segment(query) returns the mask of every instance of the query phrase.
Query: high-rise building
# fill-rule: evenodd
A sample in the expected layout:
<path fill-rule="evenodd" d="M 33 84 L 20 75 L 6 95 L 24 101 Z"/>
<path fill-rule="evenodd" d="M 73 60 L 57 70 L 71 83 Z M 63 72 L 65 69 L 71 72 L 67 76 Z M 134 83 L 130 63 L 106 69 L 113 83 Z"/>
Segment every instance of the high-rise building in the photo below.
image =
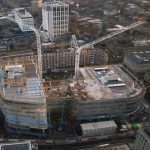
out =
<path fill-rule="evenodd" d="M 140 129 L 139 130 L 137 134 L 136 139 L 135 141 L 133 150 L 150 150 L 150 125 L 149 127 L 150 123 L 148 126 Z"/>
<path fill-rule="evenodd" d="M 43 25 L 43 29 L 47 31 L 48 35 L 48 38 L 52 41 L 56 40 L 58 38 L 68 32 L 69 16 L 69 5 L 59 1 L 56 1 L 52 2 L 46 2 L 43 4 L 42 11 Z"/>
<path fill-rule="evenodd" d="M 15 20 L 17 24 L 18 24 L 20 28 L 23 32 L 27 31 L 31 31 L 32 30 L 27 27 L 23 25 L 25 24 L 26 24 L 26 23 L 32 26 L 34 26 L 34 22 L 33 18 L 31 14 L 24 9 L 26 8 L 16 8 L 14 11 L 15 16 Z"/>

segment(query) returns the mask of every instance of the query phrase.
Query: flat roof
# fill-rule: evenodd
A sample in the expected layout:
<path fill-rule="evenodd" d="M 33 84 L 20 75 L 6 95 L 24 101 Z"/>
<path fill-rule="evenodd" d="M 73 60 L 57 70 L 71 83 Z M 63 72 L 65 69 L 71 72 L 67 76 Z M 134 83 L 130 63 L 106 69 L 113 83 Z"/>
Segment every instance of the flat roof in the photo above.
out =
<path fill-rule="evenodd" d="M 60 1 L 55 1 L 51 2 L 44 2 L 43 5 L 45 7 L 49 6 L 47 7 L 52 7 L 65 6 L 69 6 L 69 5 Z"/>
<path fill-rule="evenodd" d="M 15 8 L 15 12 L 17 13 L 19 17 L 23 19 L 28 18 L 33 18 L 31 14 L 24 9 L 26 8 Z"/>
<path fill-rule="evenodd" d="M 150 51 L 140 51 L 138 52 L 131 52 L 127 53 L 127 55 L 128 59 L 129 59 L 134 62 L 134 63 L 139 65 L 142 64 L 147 64 L 145 65 L 150 64 Z"/>
<path fill-rule="evenodd" d="M 133 77 L 129 75 L 127 70 L 121 65 L 110 65 L 108 66 L 92 67 L 80 68 L 81 79 L 76 83 L 71 83 L 70 86 L 72 90 L 72 91 L 76 93 L 76 95 L 79 95 L 79 97 L 81 100 L 84 98 L 80 98 L 80 97 L 84 97 L 87 100 L 100 100 L 104 99 L 125 98 L 133 97 L 140 94 L 143 90 L 143 87 L 138 84 L 137 81 L 133 79 Z"/>
<path fill-rule="evenodd" d="M 112 120 L 113 121 L 108 121 L 98 122 L 88 123 L 80 124 L 81 127 L 83 131 L 90 130 L 101 129 L 114 127 L 118 128 L 117 127 L 116 123 Z"/>
<path fill-rule="evenodd" d="M 43 88 L 39 77 L 37 71 L 36 65 L 32 63 L 30 64 L 16 64 L 4 66 L 2 70 L 0 70 L 0 74 L 1 90 L 0 88 L 3 98 L 5 98 L 7 100 L 29 103 L 29 102 L 34 103 L 41 103 L 45 102 L 45 96 Z"/>

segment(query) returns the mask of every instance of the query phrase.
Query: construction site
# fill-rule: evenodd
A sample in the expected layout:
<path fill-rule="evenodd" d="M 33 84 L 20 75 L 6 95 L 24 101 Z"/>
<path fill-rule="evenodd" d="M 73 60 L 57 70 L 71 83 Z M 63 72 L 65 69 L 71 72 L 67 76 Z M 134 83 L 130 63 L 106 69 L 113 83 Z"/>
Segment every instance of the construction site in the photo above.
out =
<path fill-rule="evenodd" d="M 91 38 L 91 41 L 87 40 L 83 41 L 77 39 L 74 33 L 68 43 L 71 43 L 68 48 L 58 48 L 49 47 L 43 48 L 44 43 L 41 34 L 42 24 L 38 30 L 34 25 L 32 16 L 29 18 L 25 16 L 23 18 L 19 17 L 6 15 L 0 19 L 7 19 L 18 24 L 19 28 L 25 29 L 34 33 L 36 38 L 36 53 L 31 52 L 28 54 L 16 54 L 9 56 L 2 54 L 0 65 L 0 96 L 1 112 L 9 131 L 14 132 L 21 131 L 22 133 L 33 134 L 44 134 L 54 126 L 61 130 L 62 127 L 66 120 L 72 121 L 83 121 L 107 119 L 118 119 L 129 118 L 133 113 L 137 112 L 145 94 L 145 86 L 121 64 L 115 65 L 107 65 L 108 61 L 108 51 L 97 46 L 100 43 L 117 35 L 119 35 L 129 30 L 137 27 L 146 23 L 144 20 L 135 22 L 126 26 L 122 26 L 117 30 L 108 34 L 98 38 L 102 30 L 102 20 L 93 18 L 91 17 L 78 20 L 75 30 L 80 28 L 82 32 L 87 32 L 89 28 L 93 29 L 90 34 L 95 33 L 95 37 Z M 51 13 L 51 9 L 48 8 L 45 15 L 53 17 L 53 13 Z M 25 9 L 21 9 L 21 13 L 28 13 Z M 45 26 L 49 26 L 49 22 L 45 22 Z M 89 27 L 84 31 L 84 25 Z M 54 16 L 57 25 L 59 23 Z M 60 18 L 66 16 L 64 13 Z M 110 12 L 105 12 L 106 16 Z M 58 12 L 62 9 L 56 9 Z M 68 15 L 67 17 L 67 26 L 68 24 Z M 44 16 L 43 20 L 47 18 Z M 13 10 L 17 11 L 18 9 Z"/>
<path fill-rule="evenodd" d="M 120 118 L 124 116 L 129 117 L 129 115 L 135 112 L 138 108 L 141 102 L 144 98 L 145 93 L 145 89 L 143 85 L 139 83 L 138 82 L 134 76 L 127 70 L 122 66 L 118 65 L 113 65 L 115 66 L 108 66 L 92 67 L 80 68 L 80 76 L 81 74 L 80 80 L 77 81 L 79 82 L 71 83 L 70 86 L 71 92 L 74 93 L 76 100 L 72 106 L 71 111 L 73 116 L 81 120 L 97 119 L 104 118 Z M 114 109 L 117 108 L 119 109 Z"/>

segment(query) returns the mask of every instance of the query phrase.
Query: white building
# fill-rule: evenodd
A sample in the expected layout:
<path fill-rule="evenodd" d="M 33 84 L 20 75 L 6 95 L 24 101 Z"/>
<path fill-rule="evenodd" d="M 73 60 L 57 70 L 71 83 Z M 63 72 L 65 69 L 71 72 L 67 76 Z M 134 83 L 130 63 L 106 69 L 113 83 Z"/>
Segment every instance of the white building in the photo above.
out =
<path fill-rule="evenodd" d="M 15 16 L 15 20 L 19 26 L 20 28 L 23 32 L 30 31 L 32 30 L 27 27 L 23 25 L 26 24 L 27 24 L 31 26 L 34 26 L 34 21 L 32 15 L 23 8 L 16 8 L 14 11 Z"/>
<path fill-rule="evenodd" d="M 81 125 L 82 135 L 84 137 L 92 136 L 103 135 L 101 136 L 111 134 L 116 132 L 117 127 L 116 123 L 112 120 L 113 121 L 109 121 L 99 122 L 89 123 L 81 124 L 80 127 Z"/>
<path fill-rule="evenodd" d="M 56 1 L 52 2 L 46 2 L 43 4 L 42 11 L 43 25 L 43 29 L 47 31 L 48 35 L 48 38 L 52 41 L 53 41 L 58 38 L 62 35 L 63 35 L 68 32 L 69 18 L 69 5 L 59 1 Z"/>

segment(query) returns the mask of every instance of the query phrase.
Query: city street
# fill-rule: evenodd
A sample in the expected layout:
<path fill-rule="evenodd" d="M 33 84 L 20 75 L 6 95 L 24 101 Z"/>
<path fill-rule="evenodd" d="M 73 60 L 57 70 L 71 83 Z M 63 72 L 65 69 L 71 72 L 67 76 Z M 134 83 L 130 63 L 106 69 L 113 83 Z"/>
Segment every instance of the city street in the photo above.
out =
<path fill-rule="evenodd" d="M 39 145 L 39 149 L 42 150 L 51 150 L 49 149 L 54 150 L 76 150 L 80 149 L 85 148 L 95 147 L 102 144 L 112 144 L 110 145 L 119 144 L 123 144 L 131 142 L 134 142 L 134 137 L 132 136 L 125 136 L 127 137 L 123 137 L 108 139 L 102 139 L 95 141 L 91 141 L 80 143 L 72 144 L 56 145 Z"/>

